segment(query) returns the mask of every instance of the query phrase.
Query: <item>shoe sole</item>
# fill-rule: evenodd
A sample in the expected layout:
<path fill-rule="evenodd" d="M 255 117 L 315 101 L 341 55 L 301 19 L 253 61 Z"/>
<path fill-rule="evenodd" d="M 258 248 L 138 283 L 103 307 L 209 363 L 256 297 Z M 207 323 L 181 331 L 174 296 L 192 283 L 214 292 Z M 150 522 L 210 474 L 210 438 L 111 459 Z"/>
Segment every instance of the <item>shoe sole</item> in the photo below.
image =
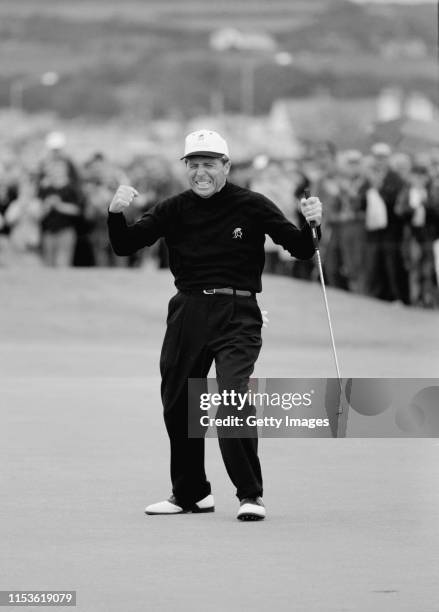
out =
<path fill-rule="evenodd" d="M 257 521 L 264 520 L 265 516 L 253 514 L 251 513 L 244 513 L 237 516 L 238 521 L 239 520 L 244 521 Z"/>
<path fill-rule="evenodd" d="M 201 513 L 208 513 L 216 511 L 214 507 L 202 508 L 201 508 L 196 507 L 192 509 L 187 511 L 183 511 L 186 513 L 192 513 L 196 514 Z"/>
<path fill-rule="evenodd" d="M 196 514 L 205 513 L 210 513 L 215 511 L 214 507 L 205 508 L 201 508 L 201 509 L 197 507 L 198 508 L 186 509 L 188 510 L 183 510 L 180 512 L 151 512 L 145 511 L 145 514 L 150 515 L 159 515 L 163 516 L 170 515 L 178 515 L 192 513 Z"/>

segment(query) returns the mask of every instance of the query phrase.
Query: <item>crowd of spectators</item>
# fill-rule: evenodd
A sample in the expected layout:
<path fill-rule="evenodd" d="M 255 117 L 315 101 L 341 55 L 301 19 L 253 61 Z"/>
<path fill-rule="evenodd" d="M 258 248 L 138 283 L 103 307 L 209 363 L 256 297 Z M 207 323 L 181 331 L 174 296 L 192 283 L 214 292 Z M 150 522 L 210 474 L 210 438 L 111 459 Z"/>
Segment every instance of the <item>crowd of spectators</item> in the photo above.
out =
<path fill-rule="evenodd" d="M 274 201 L 291 221 L 300 226 L 303 222 L 298 207 L 298 200 L 306 193 L 319 196 L 324 206 L 321 249 L 326 283 L 330 286 L 397 303 L 432 308 L 439 307 L 439 150 L 416 155 L 394 151 L 385 143 L 375 143 L 366 154 L 358 150 L 338 151 L 330 141 L 311 144 L 301 159 L 274 159 L 262 154 L 251 160 L 233 164 L 231 181 L 262 193 Z M 103 152 L 97 152 L 80 167 L 66 152 L 65 136 L 58 131 L 48 134 L 43 155 L 34 168 L 25 168 L 17 156 L 0 156 L 0 266 L 44 265 L 53 267 L 80 266 L 142 266 L 152 262 L 162 269 L 168 266 L 168 255 L 164 241 L 129 258 L 115 257 L 108 243 L 106 220 L 109 202 L 118 185 L 123 183 L 133 185 L 140 194 L 130 212 L 128 222 L 133 222 L 155 203 L 185 188 L 184 177 L 161 156 L 143 155 L 135 158 L 124 168 L 117 167 Z M 310 280 L 319 278 L 314 262 L 295 260 L 267 236 L 265 273 L 280 274 Z"/>
<path fill-rule="evenodd" d="M 253 170 L 246 176 L 243 168 L 238 180 L 271 198 L 296 225 L 300 226 L 304 223 L 297 206 L 297 201 L 307 193 L 319 196 L 324 206 L 321 249 L 325 278 L 327 285 L 400 304 L 413 305 L 429 308 L 439 307 L 439 150 L 412 156 L 401 152 L 393 152 L 387 143 L 375 143 L 367 154 L 354 150 L 338 152 L 332 142 L 323 142 L 316 145 L 300 160 L 291 161 L 275 160 L 262 156 L 253 161 Z M 266 271 L 308 279 L 318 279 L 318 273 L 314 262 L 292 261 L 288 254 L 267 238 Z"/>

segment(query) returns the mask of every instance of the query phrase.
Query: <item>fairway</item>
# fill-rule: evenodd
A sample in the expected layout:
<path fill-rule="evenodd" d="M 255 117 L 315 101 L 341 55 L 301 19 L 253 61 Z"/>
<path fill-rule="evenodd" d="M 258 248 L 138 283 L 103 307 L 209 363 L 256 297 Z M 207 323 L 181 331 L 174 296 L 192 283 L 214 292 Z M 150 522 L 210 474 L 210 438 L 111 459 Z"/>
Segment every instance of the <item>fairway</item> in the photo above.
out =
<path fill-rule="evenodd" d="M 439 612 L 438 512 L 439 442 L 434 439 L 262 439 L 261 452 L 268 519 L 260 523 L 241 523 L 235 519 L 237 504 L 215 440 L 207 440 L 206 467 L 216 501 L 215 514 L 147 518 L 143 513 L 144 505 L 169 496 L 168 442 L 161 415 L 158 362 L 168 299 L 175 291 L 169 273 L 146 269 L 0 270 L 0 358 L 1 412 L 0 449 L 2 497 L 0 508 L 1 571 L 0 590 L 77 590 L 77 609 L 86 612 L 123 612 L 193 610 L 219 611 L 230 610 L 321 612 Z M 329 289 L 328 296 L 343 377 L 437 377 L 439 358 L 439 313 L 395 306 Z M 270 325 L 264 332 L 264 347 L 254 375 L 277 377 L 322 377 L 335 375 L 325 311 L 319 285 L 266 275 L 259 305 L 269 311 Z"/>

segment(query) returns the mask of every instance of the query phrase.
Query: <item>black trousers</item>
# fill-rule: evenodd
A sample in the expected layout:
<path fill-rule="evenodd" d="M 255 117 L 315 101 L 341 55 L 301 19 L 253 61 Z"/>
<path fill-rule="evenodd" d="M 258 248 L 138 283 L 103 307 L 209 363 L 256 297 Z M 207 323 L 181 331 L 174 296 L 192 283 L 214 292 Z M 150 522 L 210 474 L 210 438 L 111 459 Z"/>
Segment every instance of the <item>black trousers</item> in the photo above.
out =
<path fill-rule="evenodd" d="M 390 301 L 398 300 L 409 304 L 408 295 L 408 281 L 407 274 L 404 268 L 401 249 L 401 241 L 392 237 L 372 235 L 374 231 L 367 236 L 366 247 L 366 291 L 369 296 Z"/>
<path fill-rule="evenodd" d="M 236 391 L 245 392 L 262 344 L 261 334 L 262 316 L 255 297 L 246 297 L 219 295 L 206 295 L 200 292 L 190 294 L 179 292 L 169 301 L 167 325 L 160 361 L 162 380 L 161 390 L 165 423 L 170 440 L 171 460 L 170 468 L 173 493 L 181 506 L 190 506 L 210 493 L 211 489 L 205 473 L 204 462 L 205 438 L 188 438 L 188 378 L 206 378 L 214 359 L 219 389 L 228 388 L 231 380 Z M 251 438 L 219 437 L 220 448 L 227 472 L 235 487 L 238 498 L 259 496 L 263 494 L 261 469 L 257 451 L 258 441 L 255 435 Z"/>

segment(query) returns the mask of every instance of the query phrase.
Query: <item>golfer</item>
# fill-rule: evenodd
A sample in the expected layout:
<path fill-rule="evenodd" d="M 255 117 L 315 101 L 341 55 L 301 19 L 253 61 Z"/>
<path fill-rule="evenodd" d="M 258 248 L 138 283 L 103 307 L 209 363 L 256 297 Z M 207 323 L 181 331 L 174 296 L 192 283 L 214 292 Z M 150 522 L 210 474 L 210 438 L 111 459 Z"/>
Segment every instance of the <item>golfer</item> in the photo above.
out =
<path fill-rule="evenodd" d="M 266 234 L 297 259 L 310 259 L 315 252 L 309 222 L 321 224 L 322 206 L 318 198 L 312 197 L 302 200 L 299 207 L 307 222 L 300 230 L 294 226 L 271 201 L 261 194 L 237 186 L 227 181 L 231 165 L 227 142 L 217 133 L 209 130 L 200 130 L 187 135 L 183 158 L 190 189 L 157 204 L 133 225 L 127 225 L 123 212 L 130 206 L 137 193 L 133 187 L 122 185 L 117 189 L 109 208 L 108 225 L 111 244 L 117 255 L 127 256 L 163 237 L 168 245 L 170 267 L 178 291 L 169 302 L 167 326 L 160 359 L 161 389 L 165 423 L 170 440 L 172 494 L 169 499 L 147 506 L 145 513 L 152 515 L 213 512 L 214 500 L 204 466 L 205 439 L 188 437 L 188 378 L 206 378 L 214 359 L 219 389 L 230 388 L 230 381 L 234 381 L 236 392 L 245 391 L 261 348 L 261 330 L 263 319 L 256 298 L 261 289 L 261 276 L 264 265 L 264 243 Z M 243 438 L 235 437 L 219 437 L 220 450 L 228 473 L 240 502 L 237 518 L 241 520 L 256 520 L 265 518 L 266 512 L 262 499 L 263 487 L 257 436 Z"/>

